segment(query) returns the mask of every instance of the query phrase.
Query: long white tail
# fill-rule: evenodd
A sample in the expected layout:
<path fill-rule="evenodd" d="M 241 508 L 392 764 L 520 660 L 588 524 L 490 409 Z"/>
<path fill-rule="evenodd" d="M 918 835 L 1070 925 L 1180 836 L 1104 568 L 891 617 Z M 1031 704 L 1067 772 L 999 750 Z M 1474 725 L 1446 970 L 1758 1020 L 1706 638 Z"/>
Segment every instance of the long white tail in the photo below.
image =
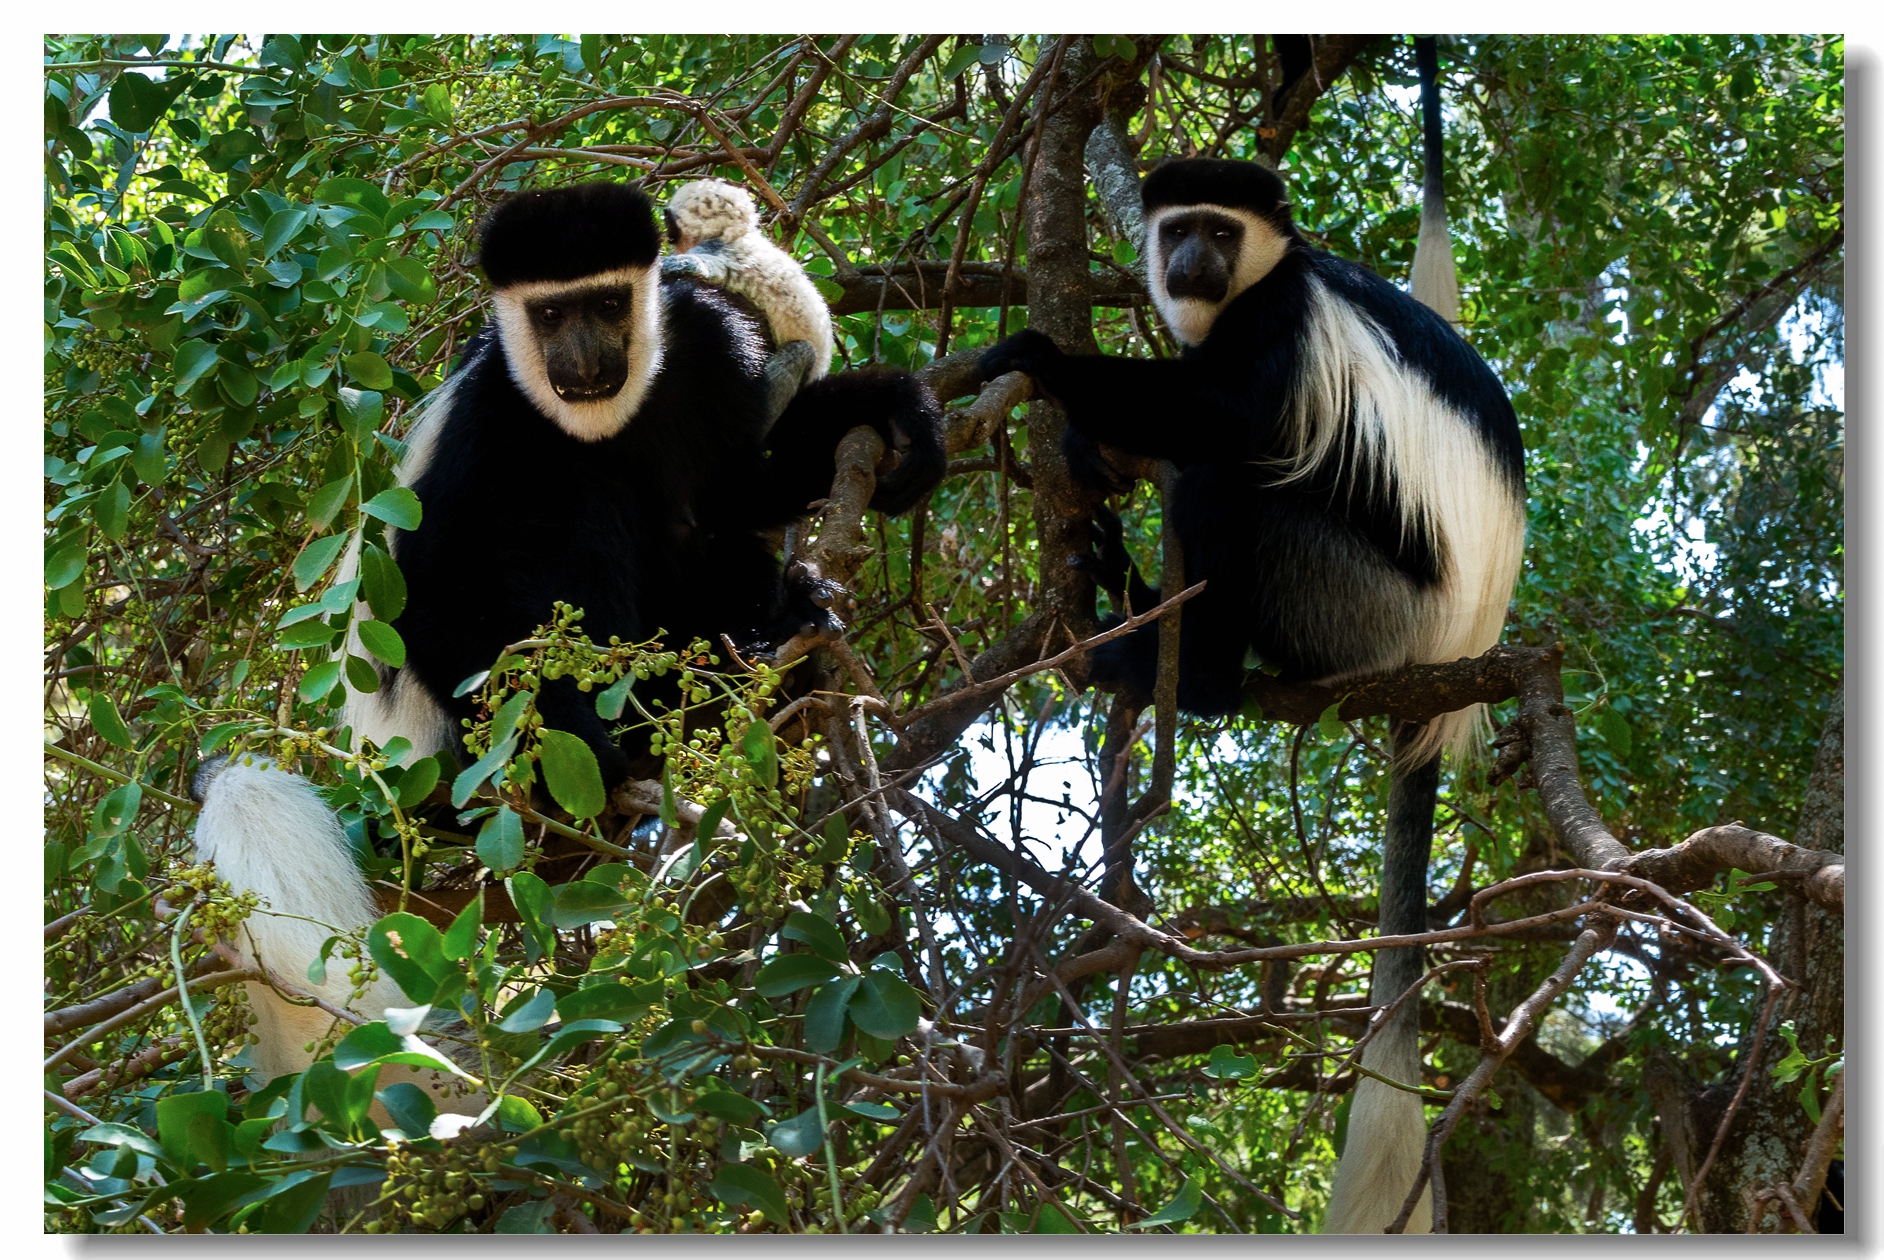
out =
<path fill-rule="evenodd" d="M 1396 1217 L 1419 1171 L 1427 1130 L 1420 1097 L 1364 1076 L 1357 1084 L 1347 1126 L 1345 1142 L 1331 1194 L 1323 1233 L 1381 1233 Z M 1362 1053 L 1362 1066 L 1392 1079 L 1416 1085 L 1420 1080 L 1417 1026 L 1399 1020 L 1380 1032 Z M 1408 1222 L 1406 1233 L 1428 1233 L 1432 1223 L 1432 1197 L 1429 1185 Z"/>
<path fill-rule="evenodd" d="M 381 917 L 338 819 L 311 783 L 259 756 L 244 754 L 200 769 L 194 789 L 202 804 L 194 838 L 198 859 L 211 861 L 233 888 L 257 893 L 262 905 L 247 918 L 237 947 L 247 963 L 263 965 L 278 980 L 371 1019 L 382 1018 L 387 1007 L 408 1005 L 393 981 L 381 977 L 355 1002 L 346 959 L 330 957 L 324 982 L 315 985 L 307 972 L 328 937 L 368 926 Z M 302 1071 L 313 1061 L 306 1047 L 334 1030 L 335 1017 L 317 1006 L 293 1004 L 263 982 L 246 986 L 256 1019 L 255 1069 L 265 1079 Z M 454 1102 L 440 1092 L 450 1078 L 428 1071 L 389 1067 L 381 1072 L 379 1088 L 402 1078 L 433 1089 L 440 1111 L 478 1111 L 483 1099 Z"/>
<path fill-rule="evenodd" d="M 1357 1083 L 1324 1228 L 1325 1233 L 1381 1233 L 1397 1218 L 1419 1172 L 1427 1133 L 1420 1095 L 1364 1076 Z M 1400 724 L 1392 731 L 1395 761 L 1389 793 L 1387 831 L 1382 853 L 1378 929 L 1382 936 L 1410 935 L 1426 930 L 1427 876 L 1439 775 L 1438 759 L 1416 760 L 1410 753 L 1425 735 L 1420 727 Z M 1417 1088 L 1421 1083 L 1419 1043 L 1419 998 L 1409 997 L 1362 1051 L 1362 1066 L 1383 1077 Z M 1397 1000 L 1420 979 L 1423 970 L 1422 951 L 1415 947 L 1376 951 L 1370 1000 L 1377 1008 Z M 1429 1182 L 1404 1228 L 1410 1233 L 1432 1232 L 1432 1194 Z"/>

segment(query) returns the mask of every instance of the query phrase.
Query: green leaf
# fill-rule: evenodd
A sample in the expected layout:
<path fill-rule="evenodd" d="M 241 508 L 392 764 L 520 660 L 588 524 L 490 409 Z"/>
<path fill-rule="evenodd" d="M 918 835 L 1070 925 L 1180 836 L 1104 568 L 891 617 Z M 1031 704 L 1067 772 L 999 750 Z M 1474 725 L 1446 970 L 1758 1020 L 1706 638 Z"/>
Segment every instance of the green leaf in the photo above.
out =
<path fill-rule="evenodd" d="M 343 632 L 317 616 L 294 624 L 278 636 L 277 641 L 284 650 L 300 650 L 312 647 L 331 647 Z"/>
<path fill-rule="evenodd" d="M 544 913 L 545 921 L 559 928 L 575 928 L 609 918 L 628 906 L 622 895 L 613 888 L 584 879 L 554 887 Z"/>
<path fill-rule="evenodd" d="M 422 518 L 420 502 L 412 490 L 405 487 L 393 487 L 379 493 L 362 506 L 361 511 L 368 515 L 384 521 L 398 529 L 409 531 L 417 529 Z"/>
<path fill-rule="evenodd" d="M 314 190 L 312 200 L 318 204 L 353 206 L 365 210 L 376 218 L 383 219 L 391 208 L 391 203 L 375 184 L 362 179 L 350 177 L 337 177 L 325 181 Z"/>
<path fill-rule="evenodd" d="M 456 970 L 443 954 L 441 935 L 429 922 L 410 913 L 398 912 L 382 918 L 369 929 L 366 939 L 370 954 L 386 974 L 393 978 L 408 999 L 417 1004 L 432 1003 L 439 990 L 439 980 L 447 970 Z"/>
<path fill-rule="evenodd" d="M 305 510 L 306 519 L 311 529 L 318 531 L 325 530 L 347 501 L 355 479 L 350 474 L 333 480 L 323 485 L 309 497 Z"/>
<path fill-rule="evenodd" d="M 147 133 L 169 105 L 171 98 L 155 81 L 133 71 L 126 70 L 119 73 L 108 94 L 110 120 L 129 134 Z"/>
<path fill-rule="evenodd" d="M 429 1093 L 412 1082 L 402 1081 L 388 1086 L 376 1095 L 384 1106 L 392 1123 L 410 1138 L 420 1138 L 429 1133 L 430 1127 L 437 1114 L 435 1102 Z"/>
<path fill-rule="evenodd" d="M 239 272 L 245 271 L 250 256 L 250 238 L 233 212 L 227 206 L 215 211 L 202 227 L 203 242 L 216 257 L 226 265 Z"/>
<path fill-rule="evenodd" d="M 946 62 L 941 73 L 943 79 L 953 79 L 978 61 L 980 52 L 979 46 L 972 43 L 965 43 Z"/>
<path fill-rule="evenodd" d="M 291 569 L 297 592 L 304 592 L 323 576 L 332 565 L 348 541 L 348 534 L 333 534 L 319 538 L 308 544 L 295 559 Z"/>
<path fill-rule="evenodd" d="M 626 1023 L 650 1010 L 654 1004 L 640 986 L 630 986 L 610 981 L 581 988 L 557 1000 L 556 1009 L 560 1018 L 566 1021 L 594 1018 L 608 1019 Z"/>
<path fill-rule="evenodd" d="M 590 818 L 601 813 L 607 804 L 607 797 L 594 754 L 580 738 L 567 732 L 546 728 L 539 732 L 539 763 L 543 771 L 545 784 L 556 803 L 576 818 Z"/>
<path fill-rule="evenodd" d="M 224 1215 L 240 1200 L 252 1192 L 269 1184 L 267 1180 L 252 1173 L 238 1171 L 218 1173 L 199 1180 L 171 1184 L 183 1206 L 183 1223 L 185 1232 L 197 1232 Z"/>
<path fill-rule="evenodd" d="M 341 663 L 337 661 L 324 661 L 301 675 L 301 686 L 296 689 L 305 703 L 316 704 L 325 699 L 341 679 Z"/>
<path fill-rule="evenodd" d="M 91 818 L 91 833 L 96 838 L 110 838 L 118 835 L 133 822 L 141 804 L 142 786 L 136 782 L 118 786 L 104 796 L 94 809 Z"/>
<path fill-rule="evenodd" d="M 391 388 L 394 382 L 391 367 L 383 357 L 370 351 L 362 351 L 342 357 L 341 365 L 353 379 L 366 389 L 376 391 L 383 391 Z"/>
<path fill-rule="evenodd" d="M 1253 1056 L 1237 1056 L 1230 1046 L 1220 1044 L 1212 1048 L 1207 1065 L 1202 1069 L 1204 1074 L 1218 1080 L 1234 1080 L 1247 1078 L 1256 1075 L 1256 1063 Z"/>
<path fill-rule="evenodd" d="M 376 672 L 368 661 L 351 653 L 347 653 L 344 659 L 346 680 L 353 691 L 363 694 L 373 694 L 379 690 L 379 680 Z"/>
<path fill-rule="evenodd" d="M 319 1215 L 332 1179 L 332 1173 L 320 1173 L 297 1183 L 268 1199 L 260 1210 L 247 1221 L 251 1233 L 287 1234 L 304 1234 L 310 1229 Z"/>
<path fill-rule="evenodd" d="M 369 543 L 364 546 L 361 555 L 361 591 L 377 619 L 389 623 L 397 619 L 403 611 L 407 600 L 407 588 L 402 574 L 393 558 L 379 546 Z"/>
<path fill-rule="evenodd" d="M 403 771 L 396 788 L 398 802 L 401 808 L 408 810 L 416 808 L 429 796 L 440 778 L 441 770 L 438 759 L 429 757 L 421 759 Z"/>
<path fill-rule="evenodd" d="M 513 736 L 503 739 L 475 763 L 458 774 L 453 783 L 451 793 L 451 802 L 454 807 L 462 808 L 483 783 L 515 753 L 517 741 Z"/>
<path fill-rule="evenodd" d="M 823 1144 L 825 1126 L 815 1105 L 792 1118 L 769 1127 L 767 1136 L 772 1145 L 788 1158 L 796 1159 L 811 1154 Z"/>
<path fill-rule="evenodd" d="M 549 886 L 534 873 L 521 871 L 507 878 L 506 885 L 525 930 L 526 960 L 532 962 L 554 949 L 555 930 L 544 922 L 542 913 L 549 899 Z"/>
<path fill-rule="evenodd" d="M 1632 733 L 1630 725 L 1624 717 L 1613 709 L 1606 708 L 1597 717 L 1597 726 L 1605 741 L 1618 758 L 1627 758 L 1632 750 Z"/>
<path fill-rule="evenodd" d="M 481 924 L 482 902 L 483 893 L 480 887 L 473 895 L 444 934 L 441 941 L 441 953 L 447 959 L 461 961 L 469 958 L 476 949 L 478 929 Z"/>
<path fill-rule="evenodd" d="M 723 1163 L 706 1189 L 718 1200 L 734 1210 L 755 1208 L 764 1212 L 770 1222 L 777 1225 L 788 1224 L 789 1217 L 783 1192 L 774 1178 L 754 1165 L 746 1163 Z"/>
<path fill-rule="evenodd" d="M 228 1096 L 219 1091 L 209 1090 L 175 1094 L 158 1101 L 155 1108 L 160 1142 L 166 1155 L 175 1166 L 187 1170 L 203 1160 L 193 1158 L 190 1137 L 191 1122 L 198 1116 L 207 1116 L 221 1122 L 227 1114 Z"/>
<path fill-rule="evenodd" d="M 858 992 L 850 1005 L 850 1017 L 860 1030 L 882 1039 L 893 1040 L 914 1032 L 920 1019 L 921 1005 L 918 994 L 907 982 L 886 972 L 872 970 L 864 976 Z"/>
<path fill-rule="evenodd" d="M 381 620 L 356 622 L 356 628 L 361 642 L 377 659 L 394 668 L 403 668 L 407 657 L 407 650 L 402 638 L 393 626 Z"/>
<path fill-rule="evenodd" d="M 1194 1177 L 1187 1177 L 1177 1194 L 1171 1202 L 1154 1214 L 1128 1226 L 1132 1229 L 1144 1229 L 1177 1224 L 1187 1220 L 1197 1212 L 1202 1202 L 1201 1191 Z"/>
<path fill-rule="evenodd" d="M 417 259 L 408 256 L 387 259 L 385 273 L 388 286 L 394 295 L 406 301 L 427 305 L 437 298 L 436 283 L 427 268 Z"/>
<path fill-rule="evenodd" d="M 159 487 L 163 484 L 167 470 L 164 442 L 164 429 L 160 428 L 142 433 L 139 437 L 137 446 L 130 455 L 128 461 L 140 479 L 148 486 Z"/>
<path fill-rule="evenodd" d="M 87 570 L 88 549 L 83 538 L 75 538 L 64 543 L 47 556 L 45 564 L 45 584 L 48 589 L 60 590 L 74 582 Z"/>
<path fill-rule="evenodd" d="M 795 953 L 775 958 L 760 968 L 754 979 L 755 987 L 762 996 L 769 998 L 783 996 L 810 985 L 830 980 L 839 974 L 838 968 L 813 954 Z"/>
<path fill-rule="evenodd" d="M 840 931 L 826 919 L 801 911 L 794 911 L 787 918 L 779 935 L 784 939 L 799 941 L 811 946 L 814 952 L 832 963 L 844 964 L 849 961 L 848 948 Z"/>
<path fill-rule="evenodd" d="M 116 541 L 123 539 L 127 530 L 130 495 L 129 488 L 121 481 L 114 481 L 98 496 L 93 509 L 93 517 L 100 531 L 106 538 Z"/>
<path fill-rule="evenodd" d="M 1323 739 L 1332 740 L 1342 737 L 1345 733 L 1345 728 L 1339 713 L 1342 701 L 1338 700 L 1322 712 L 1317 723 L 1318 732 Z"/>
<path fill-rule="evenodd" d="M 476 841 L 476 853 L 479 861 L 493 872 L 501 875 L 514 870 L 522 861 L 524 854 L 524 836 L 521 817 L 508 808 L 501 808 L 484 821 Z M 457 786 L 454 782 L 454 801 L 457 796 Z"/>
<path fill-rule="evenodd" d="M 218 364 L 219 360 L 214 346 L 204 341 L 193 339 L 178 344 L 173 352 L 172 367 L 174 378 L 173 391 L 178 398 L 185 396 L 201 377 Z"/>
<path fill-rule="evenodd" d="M 263 258 L 271 257 L 294 238 L 308 221 L 310 216 L 306 208 L 292 206 L 275 212 L 270 216 L 264 227 L 261 252 Z"/>
<path fill-rule="evenodd" d="M 807 855 L 811 860 L 823 863 L 833 863 L 841 861 L 848 853 L 850 834 L 846 818 L 841 812 L 831 814 L 826 820 L 822 830 L 822 841 L 814 848 L 808 848 Z"/>
<path fill-rule="evenodd" d="M 776 738 L 764 721 L 755 721 L 750 724 L 742 737 L 741 744 L 745 758 L 754 771 L 756 777 L 763 786 L 772 787 L 777 783 L 779 765 L 776 750 Z"/>
<path fill-rule="evenodd" d="M 634 673 L 630 672 L 596 696 L 595 706 L 598 716 L 607 721 L 615 721 L 620 718 L 624 710 L 629 693 L 635 681 Z"/>
<path fill-rule="evenodd" d="M 128 750 L 134 750 L 136 745 L 112 698 L 103 692 L 94 692 L 89 702 L 88 708 L 91 724 L 100 737 L 118 747 Z"/>
<path fill-rule="evenodd" d="M 507 1005 L 497 1026 L 500 1031 L 513 1033 L 534 1032 L 548 1022 L 555 1013 L 555 994 L 548 989 L 538 988 L 526 995 L 520 995 Z"/>
<path fill-rule="evenodd" d="M 341 387 L 338 392 L 343 426 L 357 445 L 364 445 L 369 435 L 377 429 L 384 419 L 384 396 L 378 391 Z"/>
<path fill-rule="evenodd" d="M 806 1005 L 804 1012 L 804 1027 L 805 1047 L 814 1053 L 827 1054 L 834 1052 L 841 1043 L 848 1018 L 845 1011 L 863 978 L 856 976 L 842 976 L 817 990 Z"/>
<path fill-rule="evenodd" d="M 493 1228 L 493 1232 L 499 1234 L 553 1234 L 557 1232 L 548 1219 L 556 1205 L 549 1199 L 546 1198 L 509 1207 L 504 1211 Z"/>

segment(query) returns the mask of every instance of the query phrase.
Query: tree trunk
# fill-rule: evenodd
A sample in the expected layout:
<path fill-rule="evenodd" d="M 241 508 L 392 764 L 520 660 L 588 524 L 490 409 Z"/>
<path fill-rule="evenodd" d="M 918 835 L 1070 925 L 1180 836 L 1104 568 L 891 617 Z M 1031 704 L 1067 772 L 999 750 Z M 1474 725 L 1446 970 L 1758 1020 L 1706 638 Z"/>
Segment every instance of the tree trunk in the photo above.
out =
<path fill-rule="evenodd" d="M 1746 1070 L 1756 1073 L 1744 1103 L 1698 1196 L 1698 1229 L 1708 1233 L 1744 1233 L 1757 1191 L 1793 1180 L 1815 1124 L 1799 1101 L 1800 1084 L 1774 1085 L 1769 1068 L 1786 1052 L 1785 1042 L 1770 1032 L 1757 1064 L 1741 1063 L 1732 1078 L 1700 1090 L 1672 1061 L 1658 1061 L 1651 1069 L 1650 1091 L 1666 1133 L 1675 1144 L 1674 1163 L 1686 1182 L 1703 1162 L 1725 1109 Z M 1802 1052 L 1815 1059 L 1842 1049 L 1844 1018 L 1844 949 L 1842 916 L 1787 895 L 1780 922 L 1772 934 L 1769 958 L 1783 973 L 1803 986 L 1782 1002 L 1779 1018 L 1792 1018 Z M 1843 692 L 1832 699 L 1796 831 L 1795 843 L 1843 853 L 1844 815 Z M 1790 1221 L 1776 1205 L 1764 1213 L 1760 1232 L 1790 1230 Z M 1809 1220 L 1816 1209 L 1816 1197 L 1800 1205 Z"/>

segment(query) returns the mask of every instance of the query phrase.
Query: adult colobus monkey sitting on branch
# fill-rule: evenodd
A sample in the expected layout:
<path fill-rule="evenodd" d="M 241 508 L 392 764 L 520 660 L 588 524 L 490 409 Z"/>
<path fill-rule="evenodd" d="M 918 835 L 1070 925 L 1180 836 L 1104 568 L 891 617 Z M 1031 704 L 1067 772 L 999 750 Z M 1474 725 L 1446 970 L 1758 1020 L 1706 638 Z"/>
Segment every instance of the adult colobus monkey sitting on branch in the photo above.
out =
<path fill-rule="evenodd" d="M 938 405 L 929 390 L 904 372 L 850 373 L 817 381 L 797 393 L 774 424 L 758 327 L 711 287 L 659 277 L 660 237 L 649 198 L 627 185 L 597 183 L 515 195 L 496 206 L 483 227 L 479 260 L 494 291 L 494 316 L 413 430 L 399 479 L 417 493 L 424 514 L 417 528 L 388 537 L 408 594 L 395 625 L 407 657 L 372 693 L 350 692 L 346 717 L 356 740 L 409 739 L 418 755 L 459 749 L 460 721 L 473 716 L 475 696 L 453 696 L 459 685 L 551 617 L 555 600 L 584 609 L 583 631 L 597 642 L 644 640 L 661 631 L 681 647 L 695 637 L 782 642 L 808 624 L 828 623 L 831 591 L 814 574 L 783 580 L 766 532 L 798 518 L 830 489 L 836 445 L 853 426 L 876 427 L 899 460 L 878 479 L 873 506 L 904 512 L 938 483 L 945 465 Z M 377 917 L 341 830 L 309 782 L 252 764 L 206 774 L 196 844 L 236 886 L 260 893 L 274 912 L 251 917 L 244 949 L 295 983 L 327 930 L 354 930 Z M 611 788 L 626 777 L 631 762 L 588 696 L 566 677 L 543 683 L 535 704 L 546 725 L 581 737 Z M 302 1044 L 326 1030 L 325 1014 L 287 1005 L 263 989 L 258 1067 L 274 1076 L 307 1066 Z M 398 996 L 382 985 L 363 1004 L 370 1019 Z M 661 695 L 659 678 L 643 694 Z"/>
<path fill-rule="evenodd" d="M 1064 354 L 1040 332 L 1024 331 L 995 346 L 982 360 L 987 375 L 1023 370 L 1068 412 L 1067 456 L 1076 474 L 1099 488 L 1128 489 L 1099 446 L 1174 462 L 1180 471 L 1172 511 L 1190 581 L 1209 584 L 1186 608 L 1180 633 L 1179 707 L 1202 716 L 1237 712 L 1248 649 L 1289 677 L 1330 683 L 1483 653 L 1496 643 L 1520 565 L 1525 517 L 1521 438 L 1507 395 L 1481 359 L 1440 316 L 1366 269 L 1309 247 L 1292 222 L 1282 180 L 1256 163 L 1198 159 L 1164 163 L 1142 185 L 1149 281 L 1157 308 L 1186 347 L 1181 359 L 1159 360 Z M 1378 924 L 1382 935 L 1425 931 L 1427 870 L 1440 750 L 1471 745 L 1482 714 L 1472 709 L 1394 731 L 1394 768 Z M 1377 1232 L 1393 1221 L 1420 1167 L 1424 1122 L 1418 1095 L 1365 1078 L 1358 1084 L 1327 1220 L 1330 1232 Z M 1095 652 L 1094 681 L 1149 699 L 1156 670 L 1157 630 L 1153 626 Z M 1418 1085 L 1417 1003 L 1409 1003 L 1363 1052 L 1370 1072 Z M 1419 951 L 1396 949 L 1376 957 L 1372 1002 L 1389 1003 L 1420 976 Z M 1133 604 L 1160 597 L 1139 583 Z M 1429 1202 L 1410 1225 L 1430 1228 Z"/>

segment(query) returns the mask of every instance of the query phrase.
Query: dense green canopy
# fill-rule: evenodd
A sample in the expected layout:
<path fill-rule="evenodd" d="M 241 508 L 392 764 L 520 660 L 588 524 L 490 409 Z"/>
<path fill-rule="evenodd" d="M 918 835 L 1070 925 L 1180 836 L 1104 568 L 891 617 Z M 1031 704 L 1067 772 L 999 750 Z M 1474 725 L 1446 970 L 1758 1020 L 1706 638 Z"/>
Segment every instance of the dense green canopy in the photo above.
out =
<path fill-rule="evenodd" d="M 1144 723 L 1089 689 L 1077 659 L 952 704 L 963 687 L 1058 653 L 1094 629 L 1091 583 L 1064 564 L 1092 503 L 1068 483 L 1046 403 L 976 395 L 984 383 L 948 357 L 1028 324 L 1127 356 L 1177 349 L 1144 296 L 1130 182 L 1168 155 L 1237 156 L 1278 166 L 1316 244 L 1404 283 L 1418 232 L 1419 118 L 1410 37 L 1308 37 L 1313 65 L 1287 82 L 1275 40 L 1292 36 L 52 36 L 45 43 L 45 726 L 49 1229 L 1303 1231 L 1316 1227 L 1328 1190 L 1365 1006 L 1367 954 L 1192 966 L 1170 948 L 1064 974 L 1047 968 L 1107 946 L 1117 927 L 1019 876 L 1001 850 L 1070 877 L 1200 951 L 1352 938 L 1370 931 L 1388 769 L 1384 718 Z M 1590 802 L 1632 850 L 1735 820 L 1814 850 L 1843 850 L 1843 39 L 1819 36 L 1440 37 L 1447 183 L 1464 333 L 1505 381 L 1525 430 L 1529 536 L 1505 640 L 1563 649 L 1562 682 Z M 807 266 L 839 317 L 839 370 L 873 362 L 921 370 L 953 404 L 950 477 L 911 518 L 845 520 L 832 508 L 819 545 L 844 562 L 851 650 L 794 666 L 832 696 L 780 724 L 776 675 L 591 643 L 566 618 L 482 682 L 487 717 L 456 765 L 348 744 L 338 718 L 344 680 L 400 663 L 403 581 L 381 544 L 424 510 L 393 475 L 415 406 L 446 374 L 486 316 L 472 258 L 478 214 L 514 188 L 639 179 L 656 198 L 709 174 L 756 192 L 771 237 Z M 1442 1162 L 1453 1232 L 1742 1229 L 1744 1194 L 1791 1181 L 1842 1062 L 1842 927 L 1795 880 L 1746 884 L 1727 872 L 1689 899 L 1789 978 L 1809 981 L 1757 1035 L 1767 989 L 1757 972 L 1666 922 L 1629 926 L 1576 979 L 1452 1132 Z M 241 746 L 287 759 L 331 789 L 366 872 L 399 894 L 490 886 L 482 923 L 384 920 L 338 953 L 394 976 L 414 1004 L 460 1002 L 463 1045 L 504 1098 L 485 1126 L 442 1140 L 390 1141 L 365 1117 L 385 1025 L 340 1023 L 294 1092 L 245 1079 L 243 985 L 217 981 L 217 942 L 252 908 L 192 860 L 187 782 L 200 756 Z M 695 704 L 658 720 L 669 755 L 638 801 L 583 800 L 568 750 L 504 706 L 556 670 L 587 677 L 618 716 L 636 671 L 684 668 Z M 1450 923 L 1474 888 L 1575 864 L 1527 776 L 1447 775 L 1432 896 Z M 1572 924 L 1433 951 L 1435 962 L 1477 960 L 1477 993 L 1501 1022 L 1563 960 Z M 1464 969 L 1424 992 L 1430 1118 L 1480 1059 L 1473 979 Z M 1120 505 L 1140 565 L 1157 571 L 1163 521 L 1155 485 Z M 1497 904 L 1516 919 L 1575 902 L 1567 883 L 1536 883 Z M 410 1138 L 430 1108 L 392 1090 L 381 1100 Z M 336 562 L 359 539 L 360 582 L 338 582 Z"/>

